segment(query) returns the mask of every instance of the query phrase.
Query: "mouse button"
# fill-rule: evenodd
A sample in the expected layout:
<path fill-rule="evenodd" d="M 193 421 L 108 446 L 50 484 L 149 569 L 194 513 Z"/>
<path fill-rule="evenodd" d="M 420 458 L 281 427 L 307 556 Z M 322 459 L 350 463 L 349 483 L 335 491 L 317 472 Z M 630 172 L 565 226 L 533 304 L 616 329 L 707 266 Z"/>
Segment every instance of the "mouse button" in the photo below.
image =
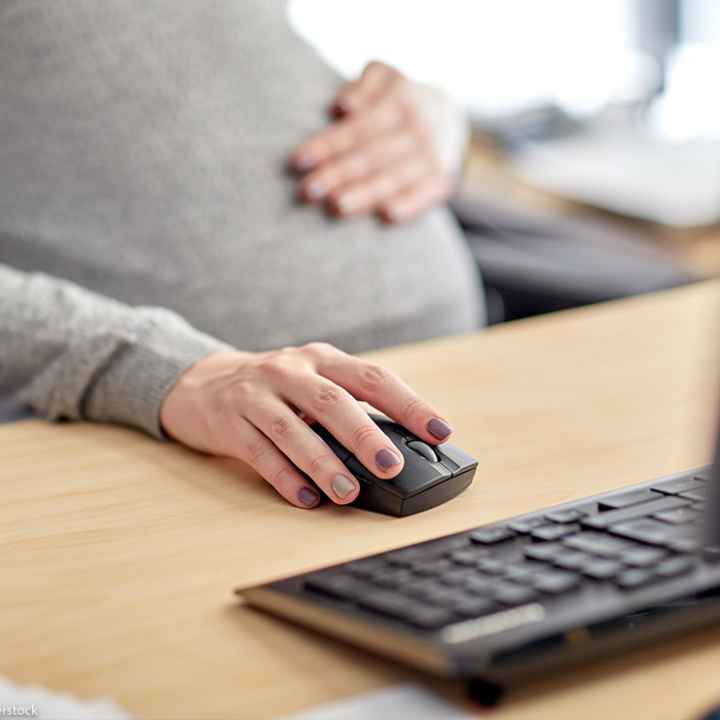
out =
<path fill-rule="evenodd" d="M 436 451 L 441 461 L 454 472 L 462 471 L 477 465 L 477 460 L 470 455 L 453 444 L 448 443 L 444 443 L 436 447 Z"/>
<path fill-rule="evenodd" d="M 427 444 L 419 440 L 412 440 L 407 443 L 407 447 L 430 462 L 438 462 L 438 457 L 433 448 Z"/>
<path fill-rule="evenodd" d="M 395 477 L 388 480 L 377 482 L 386 482 L 404 496 L 407 497 L 423 491 L 435 484 L 447 479 L 452 476 L 452 471 L 439 464 L 431 464 L 424 458 L 414 452 L 405 450 L 404 456 L 405 464 L 402 471 Z"/>
<path fill-rule="evenodd" d="M 325 442 L 339 459 L 344 462 L 352 455 L 327 429 L 319 425 L 314 425 L 313 429 Z"/>

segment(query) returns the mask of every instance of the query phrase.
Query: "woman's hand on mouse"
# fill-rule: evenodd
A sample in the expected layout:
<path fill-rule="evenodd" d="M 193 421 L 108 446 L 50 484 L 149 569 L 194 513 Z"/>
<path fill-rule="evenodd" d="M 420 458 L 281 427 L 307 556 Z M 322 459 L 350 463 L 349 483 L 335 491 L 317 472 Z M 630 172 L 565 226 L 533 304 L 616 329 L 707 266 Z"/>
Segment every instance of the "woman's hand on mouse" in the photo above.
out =
<path fill-rule="evenodd" d="M 237 458 L 249 464 L 289 502 L 301 508 L 314 508 L 321 500 L 316 488 L 302 475 L 304 471 L 333 502 L 344 505 L 355 499 L 359 491 L 358 481 L 310 426 L 316 419 L 377 477 L 391 479 L 403 469 L 403 456 L 369 416 L 358 401 L 366 401 L 433 445 L 450 436 L 451 429 L 432 407 L 389 370 L 347 354 L 323 342 L 262 353 L 228 352 L 211 354 L 188 369 L 165 398 L 161 410 L 161 423 L 167 435 L 191 447 L 213 454 Z"/>
<path fill-rule="evenodd" d="M 400 222 L 414 217 L 433 205 L 445 201 L 451 193 L 461 164 L 467 138 L 467 122 L 463 113 L 441 92 L 409 80 L 396 70 L 382 62 L 371 62 L 359 78 L 342 87 L 330 109 L 338 119 L 326 129 L 305 141 L 294 153 L 291 160 L 294 168 L 304 174 L 300 182 L 300 197 L 311 202 L 324 202 L 336 215 L 345 216 L 376 212 L 387 222 Z"/>

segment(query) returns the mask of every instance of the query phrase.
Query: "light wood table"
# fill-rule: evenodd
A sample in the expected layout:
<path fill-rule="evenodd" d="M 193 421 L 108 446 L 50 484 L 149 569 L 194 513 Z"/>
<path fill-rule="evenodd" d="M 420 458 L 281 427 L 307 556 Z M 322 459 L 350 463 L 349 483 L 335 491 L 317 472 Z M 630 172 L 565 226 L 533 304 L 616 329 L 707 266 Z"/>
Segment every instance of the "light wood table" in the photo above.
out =
<path fill-rule="evenodd" d="M 326 505 L 313 513 L 292 509 L 240 464 L 201 456 L 123 429 L 79 424 L 52 425 L 35 420 L 0 426 L 2 497 L 0 508 L 1 577 L 0 610 L 0 673 L 22 684 L 35 683 L 89 697 L 107 694 L 143 719 L 270 718 L 401 681 L 425 682 L 422 675 L 240 606 L 230 593 L 234 586 L 253 584 L 439 535 L 705 463 L 709 457 L 717 393 L 715 357 L 720 284 L 702 285 L 502 326 L 482 333 L 389 350 L 374 354 L 442 408 L 457 428 L 455 441 L 480 459 L 475 483 L 464 495 L 430 512 L 401 520 Z M 552 678 L 540 678 L 492 715 L 500 720 L 643 718 L 669 720 L 693 718 L 712 701 L 720 702 L 720 630 L 716 628 Z M 430 685 L 453 697 L 463 697 L 459 686 L 434 680 Z"/>

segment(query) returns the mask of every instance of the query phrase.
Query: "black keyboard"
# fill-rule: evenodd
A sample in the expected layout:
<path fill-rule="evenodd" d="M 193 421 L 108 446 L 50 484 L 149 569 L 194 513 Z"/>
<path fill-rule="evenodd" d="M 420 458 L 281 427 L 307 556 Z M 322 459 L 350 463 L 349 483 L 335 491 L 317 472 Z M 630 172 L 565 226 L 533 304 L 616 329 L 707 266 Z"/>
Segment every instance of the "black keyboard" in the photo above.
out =
<path fill-rule="evenodd" d="M 396 634 L 399 644 L 406 635 L 453 644 L 481 634 L 482 619 L 492 617 L 494 625 L 518 622 L 522 612 L 550 628 L 576 617 L 575 625 L 582 624 L 581 616 L 606 618 L 651 604 L 650 596 L 664 589 L 676 597 L 720 582 L 720 548 L 703 546 L 701 528 L 709 478 L 709 469 L 595 497 L 336 566 L 244 592 L 248 602 L 314 626 L 371 646 L 353 632 L 337 630 L 337 622 L 324 622 L 325 613 L 337 613 L 366 627 L 366 635 L 379 626 Z M 296 601 L 283 604 L 282 597 Z M 316 612 L 304 614 L 311 605 Z M 384 645 L 379 649 L 393 653 Z"/>

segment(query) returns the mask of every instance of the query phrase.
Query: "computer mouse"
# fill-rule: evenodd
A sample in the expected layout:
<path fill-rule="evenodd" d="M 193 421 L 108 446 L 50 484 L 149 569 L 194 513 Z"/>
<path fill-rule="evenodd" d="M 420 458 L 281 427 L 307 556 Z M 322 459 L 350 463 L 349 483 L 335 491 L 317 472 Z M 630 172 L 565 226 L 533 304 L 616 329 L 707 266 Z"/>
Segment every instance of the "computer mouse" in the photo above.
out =
<path fill-rule="evenodd" d="M 437 506 L 456 496 L 470 485 L 477 467 L 477 460 L 450 443 L 431 446 L 400 425 L 383 416 L 371 413 L 371 418 L 391 440 L 402 454 L 405 462 L 403 469 L 397 476 L 389 480 L 378 478 L 370 471 L 325 428 L 317 424 L 312 427 L 360 482 L 360 494 L 350 505 L 379 513 L 396 516 L 408 516 Z"/>

